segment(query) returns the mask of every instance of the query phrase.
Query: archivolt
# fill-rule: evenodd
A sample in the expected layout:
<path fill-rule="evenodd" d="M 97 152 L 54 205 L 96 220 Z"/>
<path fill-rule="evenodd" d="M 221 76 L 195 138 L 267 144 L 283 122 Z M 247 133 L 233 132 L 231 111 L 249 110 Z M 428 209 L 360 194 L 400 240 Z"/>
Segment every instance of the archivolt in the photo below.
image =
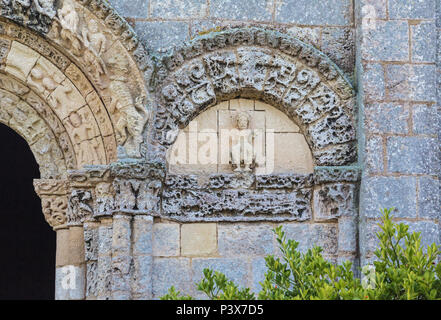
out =
<path fill-rule="evenodd" d="M 32 1 L 28 4 L 0 2 L 4 22 L 0 22 L 0 32 L 3 38 L 0 43 L 5 71 L 14 75 L 28 86 L 32 76 L 43 81 L 52 81 L 52 89 L 40 95 L 55 112 L 62 122 L 67 117 L 78 123 L 83 116 L 88 118 L 89 129 L 85 129 L 87 140 L 91 140 L 97 131 L 101 137 L 99 150 L 105 146 L 108 154 L 100 161 L 93 161 L 87 164 L 105 163 L 116 159 L 117 144 L 124 147 L 119 149 L 121 156 L 140 157 L 140 146 L 142 142 L 142 132 L 148 117 L 149 100 L 145 84 L 151 74 L 151 63 L 146 51 L 138 42 L 131 28 L 105 1 L 97 0 L 55 0 L 45 1 L 46 7 L 37 6 L 38 1 Z M 19 54 L 29 60 L 29 65 L 25 66 L 14 63 L 10 53 L 13 49 L 15 55 Z M 56 105 L 61 103 L 63 94 L 68 105 L 63 114 L 58 114 Z M 80 115 L 71 114 L 80 110 L 84 113 Z M 10 20 L 25 26 L 25 28 L 10 22 Z M 37 30 L 40 35 L 28 29 Z M 85 164 L 78 160 L 78 166 Z M 71 129 L 66 127 L 68 134 Z M 18 68 L 24 70 L 13 71 Z"/>
<path fill-rule="evenodd" d="M 150 134 L 151 145 L 158 145 L 163 158 L 164 150 L 174 143 L 179 129 L 184 127 L 201 112 L 223 100 L 241 97 L 260 99 L 283 111 L 296 123 L 300 126 L 312 150 L 316 165 L 344 165 L 352 162 L 356 159 L 354 107 L 354 91 L 339 69 L 324 55 L 315 49 L 296 39 L 280 33 L 257 28 L 243 28 L 214 33 L 196 39 L 164 56 L 157 72 L 158 85 L 156 91 L 156 102 L 158 106 Z"/>

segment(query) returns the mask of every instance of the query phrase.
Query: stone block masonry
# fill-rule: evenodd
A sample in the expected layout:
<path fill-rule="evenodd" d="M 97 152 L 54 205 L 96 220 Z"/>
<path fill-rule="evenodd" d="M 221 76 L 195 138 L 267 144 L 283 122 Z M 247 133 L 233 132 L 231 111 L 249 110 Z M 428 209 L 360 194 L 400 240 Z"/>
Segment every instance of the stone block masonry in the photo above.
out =
<path fill-rule="evenodd" d="M 439 224 L 440 210 L 440 158 L 439 116 L 439 68 L 439 25 L 435 26 L 440 14 L 439 1 L 431 0 L 415 1 L 411 0 L 367 1 L 357 1 L 356 13 L 357 33 L 356 45 L 362 48 L 358 50 L 356 70 L 359 74 L 359 93 L 362 142 L 361 147 L 362 157 L 360 158 L 364 167 L 360 197 L 360 244 L 362 264 L 371 260 L 375 242 L 375 233 L 380 207 L 395 207 L 394 215 L 397 221 L 409 224 L 412 231 L 422 231 L 424 242 L 440 242 Z M 371 17 L 367 25 L 363 20 L 366 6 L 374 5 L 376 12 L 381 1 L 383 8 L 377 16 Z"/>
<path fill-rule="evenodd" d="M 394 219 L 422 233 L 423 244 L 441 243 L 440 222 L 441 7 L 440 0 L 98 0 L 46 1 L 45 8 L 36 7 L 36 2 L 0 1 L 2 18 L 0 22 L 0 121 L 18 132 L 27 141 L 40 168 L 42 178 L 34 181 L 35 190 L 41 199 L 44 217 L 57 233 L 56 291 L 58 299 L 159 299 L 171 286 L 202 299 L 194 284 L 201 279 L 204 267 L 221 271 L 240 285 L 258 291 L 265 272 L 265 255 L 281 256 L 273 229 L 281 225 L 289 238 L 297 240 L 302 253 L 315 245 L 322 246 L 325 258 L 334 263 L 352 260 L 356 274 L 359 266 L 372 262 L 381 207 L 394 207 Z M 77 275 L 75 289 L 63 289 L 66 267 Z"/>
<path fill-rule="evenodd" d="M 124 0 L 109 0 L 116 10 L 131 23 L 140 38 L 151 51 L 162 52 L 191 39 L 199 34 L 203 34 L 219 28 L 251 25 L 271 28 L 284 31 L 314 46 L 328 55 L 352 78 L 355 60 L 353 6 L 351 0 L 318 0 L 314 1 L 304 0 L 171 0 L 136 0 L 134 4 Z"/>

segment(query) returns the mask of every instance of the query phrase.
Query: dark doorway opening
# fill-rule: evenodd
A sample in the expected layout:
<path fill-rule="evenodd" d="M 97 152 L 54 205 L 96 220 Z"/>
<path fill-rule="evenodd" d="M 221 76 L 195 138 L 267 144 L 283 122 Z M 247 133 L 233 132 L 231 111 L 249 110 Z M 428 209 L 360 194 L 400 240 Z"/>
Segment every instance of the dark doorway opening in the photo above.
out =
<path fill-rule="evenodd" d="M 56 234 L 46 222 L 42 213 L 41 203 L 33 188 L 33 179 L 39 178 L 39 169 L 34 157 L 26 141 L 14 131 L 5 125 L 0 124 L 0 146 L 2 151 L 0 157 L 0 213 L 1 217 L 0 232 L 0 299 L 54 299 L 55 289 L 55 268 Z"/>

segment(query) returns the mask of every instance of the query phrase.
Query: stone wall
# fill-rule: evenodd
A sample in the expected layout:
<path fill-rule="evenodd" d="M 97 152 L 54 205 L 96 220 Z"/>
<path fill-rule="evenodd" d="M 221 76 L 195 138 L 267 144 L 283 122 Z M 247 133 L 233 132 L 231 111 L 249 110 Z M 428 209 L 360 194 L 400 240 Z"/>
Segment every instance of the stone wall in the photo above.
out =
<path fill-rule="evenodd" d="M 191 0 L 108 0 L 115 8 L 134 28 L 141 40 L 145 43 L 147 48 L 155 52 L 162 52 L 202 34 L 228 27 L 251 25 L 283 31 L 312 45 L 326 54 L 350 76 L 353 72 L 355 59 L 353 5 L 351 0 L 320 0 L 314 1 L 302 0 Z"/>
<path fill-rule="evenodd" d="M 360 240 L 362 263 L 370 260 L 375 244 L 375 234 L 378 230 L 379 207 L 395 207 L 394 215 L 397 220 L 407 223 L 412 231 L 421 231 L 424 244 L 440 241 L 439 225 L 440 211 L 440 186 L 439 179 L 441 158 L 439 134 L 440 130 L 439 61 L 439 0 L 412 1 L 390 0 L 386 1 L 357 1 L 357 67 L 359 91 L 360 136 L 359 141 L 363 169 L 363 175 L 360 200 Z M 364 6 L 374 4 L 376 16 L 363 26 L 362 15 Z"/>
<path fill-rule="evenodd" d="M 44 9 L 33 3 L 0 2 L 0 97 L 3 107 L 0 120 L 21 133 L 33 149 L 44 179 L 34 181 L 47 220 L 57 232 L 57 299 L 158 299 L 171 286 L 197 296 L 195 285 L 206 267 L 219 270 L 241 285 L 257 291 L 265 269 L 264 256 L 279 253 L 272 229 L 282 224 L 289 238 L 299 241 L 301 251 L 316 245 L 323 246 L 326 258 L 334 262 L 351 260 L 356 268 L 372 261 L 380 207 L 395 207 L 395 219 L 410 224 L 411 230 L 422 231 L 423 243 L 440 242 L 440 45 L 440 3 L 434 0 L 109 0 L 116 11 L 104 0 L 48 0 Z M 233 130 L 253 142 L 257 135 L 245 136 L 248 129 L 265 131 L 264 156 L 268 156 L 268 129 L 274 130 L 276 171 L 258 172 L 259 161 L 227 153 L 228 162 L 206 167 L 174 165 L 171 157 L 183 133 L 201 133 L 192 129 L 193 120 L 216 136 L 213 145 L 220 146 L 220 129 Z M 76 274 L 75 289 L 62 287 L 68 269 Z M 239 141 L 237 151 L 245 148 Z M 255 155 L 253 147 L 247 157 Z"/>
<path fill-rule="evenodd" d="M 325 256 L 332 261 L 351 260 L 357 265 L 358 236 L 356 203 L 357 189 L 355 184 L 335 184 L 325 178 L 323 186 L 314 188 L 314 204 L 311 209 L 312 216 L 305 222 L 217 222 L 181 223 L 157 217 L 153 223 L 152 250 L 152 296 L 157 299 L 172 285 L 181 290 L 197 295 L 194 284 L 201 278 L 203 269 L 207 267 L 222 271 L 242 286 L 248 286 L 258 292 L 265 269 L 264 257 L 269 254 L 279 254 L 272 229 L 282 224 L 289 237 L 298 240 L 302 251 L 315 245 L 323 246 Z M 355 59 L 353 9 L 351 1 L 321 1 L 314 3 L 307 1 L 212 1 L 138 1 L 136 6 L 125 1 L 110 1 L 114 6 L 132 25 L 140 38 L 154 55 L 162 55 L 170 48 L 182 46 L 183 42 L 214 31 L 245 25 L 277 30 L 296 37 L 327 54 L 352 79 Z M 197 119 L 199 126 L 209 127 L 211 115 L 225 103 L 205 111 Z M 181 166 L 175 173 L 212 174 L 214 170 Z M 346 203 L 323 205 L 323 199 L 344 196 Z M 274 110 L 270 118 L 282 124 L 281 117 Z M 346 182 L 354 183 L 358 180 L 356 174 Z M 175 206 L 180 202 L 179 198 L 171 198 Z M 338 211 L 337 215 L 330 214 L 332 208 Z M 169 187 L 180 187 L 172 183 Z M 181 132 L 191 131 L 188 127 Z M 207 217 L 197 220 L 211 220 Z M 279 126 L 276 131 L 282 132 Z"/>

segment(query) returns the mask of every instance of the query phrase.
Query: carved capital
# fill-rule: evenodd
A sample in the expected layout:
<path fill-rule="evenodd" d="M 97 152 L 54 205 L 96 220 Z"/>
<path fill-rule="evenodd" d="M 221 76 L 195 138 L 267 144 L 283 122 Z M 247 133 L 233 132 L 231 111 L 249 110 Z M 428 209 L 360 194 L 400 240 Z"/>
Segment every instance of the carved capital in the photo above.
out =
<path fill-rule="evenodd" d="M 42 179 L 40 180 L 34 180 L 34 187 L 36 192 L 42 200 L 42 209 L 46 220 L 52 228 L 56 228 L 66 224 L 67 220 L 67 210 L 68 206 L 67 193 L 67 180 L 54 180 Z"/>
<path fill-rule="evenodd" d="M 107 216 L 111 215 L 115 207 L 114 194 L 114 190 L 112 184 L 107 182 L 103 182 L 96 185 L 95 192 L 96 197 L 95 204 L 94 217 Z"/>
<path fill-rule="evenodd" d="M 117 178 L 114 180 L 115 196 L 115 209 L 122 212 L 138 214 L 142 214 L 159 215 L 160 193 L 162 186 L 162 181 L 154 179 L 139 180 L 133 179 L 125 179 Z"/>
<path fill-rule="evenodd" d="M 84 223 L 87 219 L 92 217 L 94 212 L 93 207 L 93 199 L 92 192 L 85 190 L 73 190 L 69 197 L 69 203 L 67 215 L 67 222 L 69 226 L 76 225 L 80 225 Z"/>

